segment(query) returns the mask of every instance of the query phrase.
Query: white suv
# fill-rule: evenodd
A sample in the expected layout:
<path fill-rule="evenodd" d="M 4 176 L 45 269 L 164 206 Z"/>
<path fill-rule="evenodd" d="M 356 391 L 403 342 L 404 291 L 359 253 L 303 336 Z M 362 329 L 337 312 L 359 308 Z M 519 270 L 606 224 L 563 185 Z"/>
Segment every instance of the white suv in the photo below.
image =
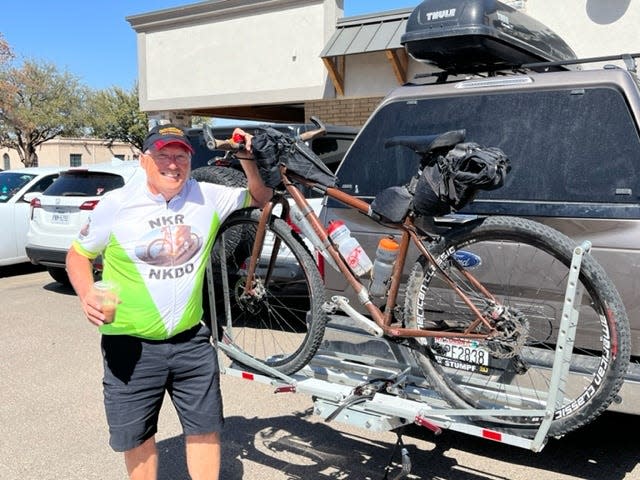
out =
<path fill-rule="evenodd" d="M 31 200 L 39 195 L 55 181 L 61 168 L 57 167 L 31 167 L 0 172 L 0 223 L 4 230 L 0 242 L 0 266 L 7 266 L 27 262 L 28 258 L 25 252 L 26 239 L 29 226 L 29 204 Z"/>
<path fill-rule="evenodd" d="M 31 221 L 27 238 L 26 253 L 32 263 L 45 266 L 53 279 L 61 283 L 70 284 L 65 269 L 65 260 L 67 251 L 93 209 L 105 193 L 123 186 L 128 182 L 146 178 L 137 161 L 124 161 L 114 158 L 111 162 L 71 168 L 61 172 L 60 177 L 38 197 L 31 201 Z M 100 270 L 100 259 L 97 260 L 95 269 Z"/>

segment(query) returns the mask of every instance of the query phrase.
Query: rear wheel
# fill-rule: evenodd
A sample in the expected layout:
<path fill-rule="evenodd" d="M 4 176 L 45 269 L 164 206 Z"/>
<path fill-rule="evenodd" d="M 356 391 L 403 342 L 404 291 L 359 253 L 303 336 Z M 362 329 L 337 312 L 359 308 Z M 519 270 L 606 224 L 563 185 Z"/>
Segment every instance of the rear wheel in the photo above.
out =
<path fill-rule="evenodd" d="M 415 352 L 418 364 L 440 393 L 456 408 L 515 409 L 545 409 L 551 385 L 551 373 L 560 336 L 565 333 L 559 331 L 572 256 L 575 245 L 569 238 L 541 224 L 514 217 L 490 217 L 474 225 L 453 230 L 431 252 L 480 310 L 495 319 L 500 334 L 488 341 L 447 340 L 442 338 L 420 340 L 422 353 Z M 573 307 L 578 314 L 573 351 L 568 353 L 569 371 L 565 385 L 559 389 L 560 397 L 549 432 L 550 436 L 563 435 L 588 423 L 605 410 L 615 398 L 623 382 L 629 359 L 629 324 L 621 299 L 605 272 L 589 254 L 583 256 L 577 288 L 583 291 L 582 300 Z M 410 326 L 426 328 L 436 322 L 441 328 L 471 321 L 471 312 L 424 261 L 419 261 L 413 268 L 408 282 L 405 308 L 406 318 Z M 526 436 L 533 436 L 542 421 L 541 417 L 496 417 L 481 419 L 472 416 L 471 421 L 505 428 Z M 465 268 L 497 297 L 499 308 L 484 298 L 461 274 Z"/>
<path fill-rule="evenodd" d="M 246 209 L 233 213 L 222 225 L 212 252 L 220 261 L 214 268 L 216 311 L 224 342 L 258 362 L 288 375 L 294 373 L 307 364 L 317 350 L 323 337 L 327 316 L 323 309 L 324 299 L 324 287 L 316 263 L 303 242 L 287 223 L 275 216 L 271 220 L 257 267 L 255 281 L 249 294 L 244 291 L 247 279 L 246 275 L 261 211 L 257 209 Z M 227 245 L 226 236 L 241 238 L 232 251 L 221 252 L 221 247 Z M 246 361 L 243 365 L 250 370 L 260 370 Z M 279 243 L 278 255 L 272 255 Z M 231 357 L 241 363 L 240 359 Z"/>

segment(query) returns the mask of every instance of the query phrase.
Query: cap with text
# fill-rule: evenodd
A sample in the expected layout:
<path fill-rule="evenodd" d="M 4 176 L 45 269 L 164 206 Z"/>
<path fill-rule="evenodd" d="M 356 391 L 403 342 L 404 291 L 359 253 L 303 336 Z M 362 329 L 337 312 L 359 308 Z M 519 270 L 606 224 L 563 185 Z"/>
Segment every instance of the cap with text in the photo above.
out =
<path fill-rule="evenodd" d="M 170 124 L 166 124 L 164 125 L 158 125 L 151 129 L 143 144 L 143 151 L 152 150 L 159 150 L 169 145 L 180 145 L 187 149 L 192 154 L 195 152 L 183 129 L 177 126 Z"/>

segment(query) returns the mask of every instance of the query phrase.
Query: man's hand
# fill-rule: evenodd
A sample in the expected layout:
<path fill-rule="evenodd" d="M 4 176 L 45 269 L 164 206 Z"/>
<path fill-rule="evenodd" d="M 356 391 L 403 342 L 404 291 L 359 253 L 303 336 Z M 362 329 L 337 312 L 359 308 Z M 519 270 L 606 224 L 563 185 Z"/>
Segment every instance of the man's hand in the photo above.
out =
<path fill-rule="evenodd" d="M 233 130 L 233 136 L 238 135 L 242 135 L 245 140 L 245 149 L 236 155 L 240 162 L 247 178 L 248 189 L 252 197 L 252 206 L 263 207 L 273 196 L 273 189 L 265 185 L 260 174 L 253 156 L 252 145 L 252 140 L 253 136 L 239 128 Z"/>

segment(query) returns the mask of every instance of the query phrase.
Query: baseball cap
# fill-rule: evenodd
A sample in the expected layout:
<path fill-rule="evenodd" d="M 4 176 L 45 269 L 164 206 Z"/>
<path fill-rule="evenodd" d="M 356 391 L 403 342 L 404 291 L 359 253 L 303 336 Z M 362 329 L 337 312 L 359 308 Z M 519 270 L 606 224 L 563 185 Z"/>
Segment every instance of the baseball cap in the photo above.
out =
<path fill-rule="evenodd" d="M 150 130 L 143 144 L 143 152 L 152 149 L 159 150 L 170 144 L 177 144 L 181 145 L 187 149 L 193 154 L 194 150 L 191 144 L 185 134 L 183 129 L 173 124 L 166 124 L 162 125 L 158 125 Z"/>

